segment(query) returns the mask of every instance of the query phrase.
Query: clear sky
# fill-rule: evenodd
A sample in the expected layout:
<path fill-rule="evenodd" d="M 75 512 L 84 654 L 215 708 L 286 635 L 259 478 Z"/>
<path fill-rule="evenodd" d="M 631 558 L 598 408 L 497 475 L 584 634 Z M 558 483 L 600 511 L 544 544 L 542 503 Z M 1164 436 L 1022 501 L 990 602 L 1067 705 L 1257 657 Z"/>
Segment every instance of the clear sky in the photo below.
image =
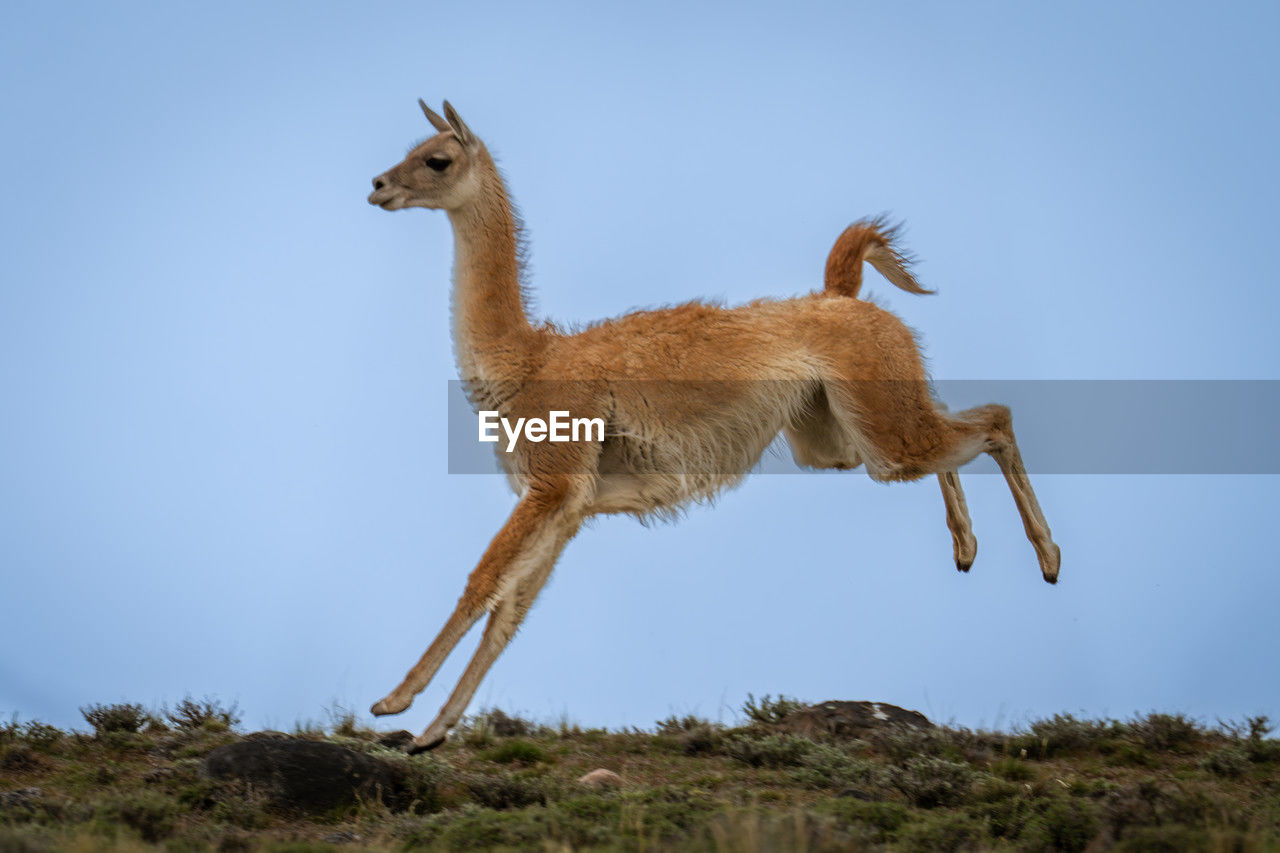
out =
<path fill-rule="evenodd" d="M 538 313 L 569 324 L 701 296 L 734 303 L 817 288 L 831 241 L 853 219 L 887 210 L 904 219 L 930 298 L 900 293 L 872 274 L 869 289 L 921 333 L 935 375 L 945 379 L 1280 379 L 1274 239 L 1280 183 L 1280 7 L 1273 3 L 1192 3 L 224 4 L 6 4 L 0 42 L 5 93 L 0 230 L 0 712 L 71 726 L 85 702 L 172 702 L 189 693 L 238 701 L 250 726 L 288 727 L 336 703 L 362 710 L 396 684 L 438 629 L 514 499 L 497 477 L 448 474 L 445 423 L 452 360 L 447 310 L 452 237 L 443 214 L 419 210 L 389 214 L 365 204 L 370 181 L 430 131 L 414 101 L 449 99 L 500 159 L 529 227 Z M 956 573 L 936 483 L 876 485 L 864 475 L 761 475 L 674 526 L 602 518 L 570 544 L 547 590 L 472 704 L 594 725 L 644 725 L 675 712 L 731 719 L 747 693 L 890 701 L 960 725 L 1006 726 L 1057 712 L 1121 716 L 1154 709 L 1214 718 L 1280 712 L 1275 477 L 1040 473 L 1033 480 L 1064 557 L 1059 586 L 1044 585 L 1003 480 L 980 472 L 965 479 L 980 552 L 970 575 Z M 420 730 L 439 707 L 479 635 L 472 634 L 411 712 L 386 724 Z M 1062 414 L 1073 433 L 1105 428 L 1108 409 L 1082 406 Z M 1211 445 L 1218 413 L 1192 413 Z"/>

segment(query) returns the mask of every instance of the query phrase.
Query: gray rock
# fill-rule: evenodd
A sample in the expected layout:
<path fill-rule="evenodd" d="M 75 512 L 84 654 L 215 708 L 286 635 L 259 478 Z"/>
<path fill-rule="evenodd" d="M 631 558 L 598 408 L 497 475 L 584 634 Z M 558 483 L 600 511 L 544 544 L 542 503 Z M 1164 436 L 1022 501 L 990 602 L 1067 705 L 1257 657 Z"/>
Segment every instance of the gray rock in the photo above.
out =
<path fill-rule="evenodd" d="M 788 715 L 779 725 L 782 729 L 808 737 L 825 735 L 840 738 L 860 738 L 875 730 L 901 726 L 930 729 L 935 727 L 923 714 L 883 702 L 855 701 L 829 701 L 813 705 Z"/>
<path fill-rule="evenodd" d="M 399 730 L 380 734 L 377 739 L 378 743 L 383 746 L 392 749 L 403 749 L 414 740 L 414 735 L 410 732 L 406 730 Z"/>
<path fill-rule="evenodd" d="M 308 812 L 319 812 L 354 803 L 357 798 L 380 799 L 393 809 L 407 806 L 406 769 L 400 765 L 331 743 L 292 739 L 269 738 L 237 742 L 213 749 L 202 762 L 199 770 L 205 777 L 221 780 L 242 780 L 282 807 Z"/>
<path fill-rule="evenodd" d="M 169 780 L 175 777 L 176 771 L 171 767 L 158 767 L 150 770 L 143 774 L 141 779 L 144 783 L 153 784 L 164 782 Z"/>
<path fill-rule="evenodd" d="M 43 790 L 38 787 L 29 787 L 0 793 L 0 808 L 31 808 L 35 802 L 43 797 Z"/>
<path fill-rule="evenodd" d="M 322 841 L 329 844 L 343 844 L 356 843 L 362 841 L 363 837 L 356 833 L 348 831 L 340 831 L 322 837 Z"/>
<path fill-rule="evenodd" d="M 264 730 L 245 735 L 243 739 L 247 741 L 291 740 L 296 739 L 291 735 L 280 731 L 270 730 Z"/>

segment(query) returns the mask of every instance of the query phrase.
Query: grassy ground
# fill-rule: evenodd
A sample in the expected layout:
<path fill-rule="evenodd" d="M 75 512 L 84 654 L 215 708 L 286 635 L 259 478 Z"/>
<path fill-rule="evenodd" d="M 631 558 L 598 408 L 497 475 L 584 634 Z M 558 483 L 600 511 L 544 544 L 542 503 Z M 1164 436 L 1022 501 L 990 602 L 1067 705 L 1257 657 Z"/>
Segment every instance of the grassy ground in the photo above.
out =
<path fill-rule="evenodd" d="M 396 812 L 369 800 L 319 816 L 290 812 L 241 784 L 209 781 L 198 774 L 200 759 L 216 746 L 240 740 L 235 711 L 212 701 L 190 701 L 159 715 L 130 704 L 84 708 L 92 733 L 65 732 L 37 722 L 0 723 L 0 850 L 269 850 L 273 851 L 438 849 L 589 850 L 1197 850 L 1280 850 L 1280 741 L 1269 738 L 1265 717 L 1210 729 L 1179 715 L 1153 714 L 1122 722 L 1053 717 L 1009 734 L 950 729 L 881 731 L 861 740 L 814 740 L 782 732 L 777 724 L 790 707 L 786 700 L 748 701 L 745 725 L 731 729 L 694 718 L 662 720 L 652 731 L 616 732 L 536 725 L 495 711 L 478 715 L 434 754 L 409 758 L 378 744 L 378 735 L 339 713 L 329 726 L 300 729 L 297 736 L 331 741 L 407 764 L 417 798 L 409 810 Z M 622 788 L 590 791 L 575 780 L 597 767 L 621 774 Z"/>

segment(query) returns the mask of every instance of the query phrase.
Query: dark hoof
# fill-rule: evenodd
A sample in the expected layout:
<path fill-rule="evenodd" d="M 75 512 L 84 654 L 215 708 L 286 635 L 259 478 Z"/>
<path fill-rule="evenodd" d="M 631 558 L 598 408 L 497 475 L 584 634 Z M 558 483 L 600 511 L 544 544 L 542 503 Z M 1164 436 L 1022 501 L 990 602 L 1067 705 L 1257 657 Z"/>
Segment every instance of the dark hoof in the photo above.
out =
<path fill-rule="evenodd" d="M 443 743 L 446 738 L 440 737 L 420 744 L 416 739 L 409 744 L 406 751 L 410 755 L 414 755 L 430 751 L 434 749 Z"/>
<path fill-rule="evenodd" d="M 964 562 L 957 560 L 956 563 L 957 570 L 961 572 L 967 573 L 970 569 L 972 565 L 972 561 L 968 562 Z"/>

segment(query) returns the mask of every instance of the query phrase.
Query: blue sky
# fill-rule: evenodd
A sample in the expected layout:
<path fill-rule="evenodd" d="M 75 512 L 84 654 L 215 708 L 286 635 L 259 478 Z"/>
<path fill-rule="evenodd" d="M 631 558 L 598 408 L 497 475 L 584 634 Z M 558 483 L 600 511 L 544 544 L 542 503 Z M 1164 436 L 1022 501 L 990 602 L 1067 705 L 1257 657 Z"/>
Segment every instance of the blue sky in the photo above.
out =
<path fill-rule="evenodd" d="M 887 210 L 904 219 L 930 298 L 910 297 L 870 275 L 870 290 L 921 334 L 935 376 L 947 379 L 1277 379 L 1279 299 L 1269 252 L 1280 185 L 1275 4 L 1067 4 L 502 4 L 341 6 L 231 3 L 213 6 L 9 4 L 0 36 L 6 95 L 0 253 L 0 711 L 71 726 L 85 702 L 171 702 L 189 693 L 240 702 L 248 725 L 287 727 L 336 703 L 362 710 L 396 683 L 434 635 L 514 499 L 497 478 L 447 474 L 450 231 L 442 214 L 418 210 L 389 215 L 364 203 L 370 181 L 429 131 L 414 101 L 449 99 L 500 159 L 528 224 L 538 313 L 569 324 L 701 296 L 733 303 L 816 288 L 829 245 L 848 221 Z M 1212 718 L 1280 712 L 1274 607 L 1280 584 L 1270 533 L 1275 477 L 1038 475 L 1034 484 L 1064 555 L 1061 584 L 1044 585 L 1003 481 L 981 473 L 965 479 L 980 552 L 970 576 L 956 574 L 936 484 L 875 485 L 862 474 L 758 477 L 673 526 L 602 518 L 571 543 L 543 597 L 472 703 L 591 725 L 646 725 L 673 712 L 731 719 L 747 693 L 890 701 L 960 725 L 1006 726 L 1056 712 L 1121 716 L 1154 708 Z M 411 712 L 386 724 L 421 730 L 444 699 L 477 637 L 473 633 Z M 1108 412 L 1080 410 L 1072 427 L 1098 429 Z"/>

